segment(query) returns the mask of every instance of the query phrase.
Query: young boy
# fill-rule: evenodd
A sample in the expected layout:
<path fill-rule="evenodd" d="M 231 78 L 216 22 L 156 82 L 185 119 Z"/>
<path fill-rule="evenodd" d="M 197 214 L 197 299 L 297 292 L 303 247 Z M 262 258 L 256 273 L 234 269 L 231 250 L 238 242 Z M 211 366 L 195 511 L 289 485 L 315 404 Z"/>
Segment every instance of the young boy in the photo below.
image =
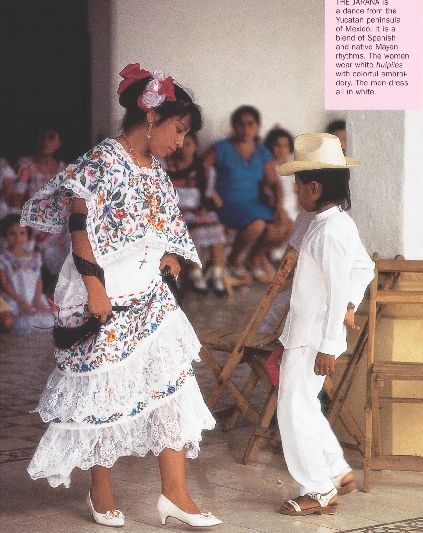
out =
<path fill-rule="evenodd" d="M 345 494 L 356 490 L 353 472 L 344 458 L 342 450 L 322 411 L 318 397 L 326 376 L 334 371 L 335 359 L 347 349 L 345 321 L 353 328 L 353 313 L 360 303 L 367 287 L 374 275 L 374 265 L 361 242 L 356 225 L 345 211 L 351 207 L 349 185 L 349 167 L 361 165 L 358 161 L 344 157 L 338 137 L 324 133 L 299 135 L 295 140 L 294 161 L 278 167 L 281 175 L 295 174 L 299 202 L 307 212 L 317 212 L 302 241 L 294 277 L 288 317 L 280 340 L 284 348 L 280 372 L 278 403 L 278 419 L 286 464 L 291 475 L 300 485 L 300 496 L 285 502 L 281 509 L 282 513 L 296 516 L 314 513 L 333 514 L 337 509 L 338 494 Z"/>

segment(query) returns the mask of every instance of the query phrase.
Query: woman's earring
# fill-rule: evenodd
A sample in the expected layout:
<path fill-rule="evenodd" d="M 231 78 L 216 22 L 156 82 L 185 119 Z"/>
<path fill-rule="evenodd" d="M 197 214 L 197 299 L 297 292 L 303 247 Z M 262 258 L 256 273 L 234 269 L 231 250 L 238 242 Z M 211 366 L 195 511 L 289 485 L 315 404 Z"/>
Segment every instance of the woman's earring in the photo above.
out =
<path fill-rule="evenodd" d="M 146 138 L 149 139 L 151 138 L 152 134 L 153 123 L 151 122 L 149 122 L 149 128 L 147 133 Z"/>

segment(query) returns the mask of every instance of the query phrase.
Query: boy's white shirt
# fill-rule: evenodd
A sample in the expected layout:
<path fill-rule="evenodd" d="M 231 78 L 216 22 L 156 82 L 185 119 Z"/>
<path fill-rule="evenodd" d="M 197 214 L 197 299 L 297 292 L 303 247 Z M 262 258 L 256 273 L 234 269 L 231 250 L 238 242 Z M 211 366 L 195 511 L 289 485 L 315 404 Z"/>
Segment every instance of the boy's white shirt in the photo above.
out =
<path fill-rule="evenodd" d="M 294 277 L 288 317 L 280 341 L 285 348 L 294 348 L 307 345 L 322 353 L 339 356 L 347 349 L 346 332 L 344 321 L 348 303 L 352 302 L 356 309 L 362 300 L 366 289 L 374 276 L 374 263 L 367 253 L 360 239 L 356 225 L 349 215 L 337 207 L 333 207 L 316 215 L 310 224 L 301 245 Z"/>

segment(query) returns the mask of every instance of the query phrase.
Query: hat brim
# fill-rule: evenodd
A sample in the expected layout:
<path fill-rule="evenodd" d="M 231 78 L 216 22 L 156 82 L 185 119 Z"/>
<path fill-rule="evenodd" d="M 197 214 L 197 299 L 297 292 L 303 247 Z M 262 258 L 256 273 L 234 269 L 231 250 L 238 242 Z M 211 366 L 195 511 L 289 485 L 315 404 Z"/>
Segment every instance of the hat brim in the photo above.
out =
<path fill-rule="evenodd" d="M 314 161 L 294 161 L 286 163 L 282 165 L 278 168 L 278 175 L 285 176 L 293 174 L 297 172 L 309 170 L 314 170 L 326 168 L 338 168 L 342 169 L 356 167 L 361 165 L 361 162 L 349 157 L 345 157 L 346 165 L 335 165 L 333 164 Z"/>

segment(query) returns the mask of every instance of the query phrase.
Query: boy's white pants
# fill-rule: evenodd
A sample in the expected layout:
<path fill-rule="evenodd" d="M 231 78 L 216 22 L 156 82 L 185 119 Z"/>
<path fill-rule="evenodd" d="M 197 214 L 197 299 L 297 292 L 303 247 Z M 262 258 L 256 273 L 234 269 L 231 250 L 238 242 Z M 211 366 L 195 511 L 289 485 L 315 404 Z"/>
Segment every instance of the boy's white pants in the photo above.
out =
<path fill-rule="evenodd" d="M 300 485 L 300 495 L 315 492 L 324 494 L 331 490 L 334 486 L 331 479 L 348 469 L 348 464 L 345 460 L 342 449 L 327 420 L 321 410 L 321 406 L 318 395 L 323 386 L 325 376 L 319 376 L 314 373 L 314 366 L 317 352 L 309 346 L 285 349 L 281 360 L 277 413 L 285 460 L 289 471 L 292 476 Z"/>

